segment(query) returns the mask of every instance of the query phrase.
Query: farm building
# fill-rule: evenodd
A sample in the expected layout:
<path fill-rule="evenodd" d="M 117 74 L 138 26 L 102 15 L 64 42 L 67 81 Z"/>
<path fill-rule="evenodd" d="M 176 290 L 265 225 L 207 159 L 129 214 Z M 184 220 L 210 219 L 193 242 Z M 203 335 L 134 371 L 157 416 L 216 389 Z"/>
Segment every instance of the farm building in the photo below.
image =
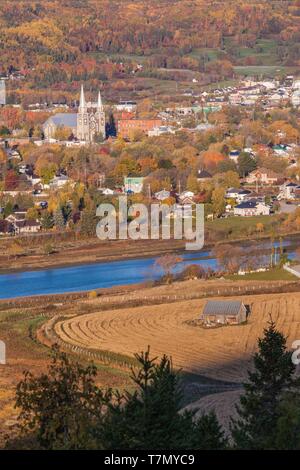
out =
<path fill-rule="evenodd" d="M 217 301 L 213 300 L 207 302 L 204 307 L 202 314 L 200 318 L 204 323 L 205 325 L 230 324 L 239 324 L 245 322 L 247 318 L 247 310 L 245 306 L 242 301 Z"/>

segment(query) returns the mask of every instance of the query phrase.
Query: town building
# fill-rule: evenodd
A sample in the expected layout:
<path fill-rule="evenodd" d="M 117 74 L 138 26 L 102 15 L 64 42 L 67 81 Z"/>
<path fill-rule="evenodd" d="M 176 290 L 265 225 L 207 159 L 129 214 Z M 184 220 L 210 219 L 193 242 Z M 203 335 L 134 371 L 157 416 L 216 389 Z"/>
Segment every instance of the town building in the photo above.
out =
<path fill-rule="evenodd" d="M 115 109 L 118 111 L 125 111 L 129 113 L 131 113 L 135 112 L 137 107 L 137 103 L 134 101 L 120 101 L 116 106 L 115 104 Z"/>
<path fill-rule="evenodd" d="M 131 133 L 135 131 L 141 131 L 146 134 L 150 131 L 162 125 L 162 121 L 159 119 L 127 119 L 123 120 L 118 120 L 118 135 L 124 138 L 128 139 L 131 137 Z"/>
<path fill-rule="evenodd" d="M 159 127 L 155 127 L 151 130 L 148 131 L 148 136 L 151 137 L 156 137 L 165 134 L 175 134 L 176 130 L 177 129 L 171 126 L 161 126 Z"/>
<path fill-rule="evenodd" d="M 70 130 L 70 134 L 76 136 L 77 132 L 77 113 L 58 113 L 49 117 L 46 121 L 43 126 L 43 132 L 47 140 L 55 139 L 56 131 L 60 128 L 65 128 Z"/>
<path fill-rule="evenodd" d="M 100 92 L 100 90 L 98 94 L 98 99 L 97 103 L 86 102 L 84 93 L 83 84 L 81 88 L 80 102 L 77 115 L 77 131 L 76 135 L 79 140 L 91 143 L 94 141 L 96 135 L 101 135 L 104 139 L 106 135 L 105 126 L 105 114 Z"/>
<path fill-rule="evenodd" d="M 93 142 L 96 135 L 100 135 L 105 139 L 105 114 L 100 92 L 98 94 L 98 101 L 95 103 L 85 101 L 84 89 L 82 84 L 81 90 L 79 107 L 77 113 L 58 113 L 49 117 L 43 126 L 43 131 L 46 139 L 50 140 L 55 138 L 56 131 L 60 128 L 66 128 L 70 130 L 70 135 L 72 134 L 79 140 L 88 143 Z"/>

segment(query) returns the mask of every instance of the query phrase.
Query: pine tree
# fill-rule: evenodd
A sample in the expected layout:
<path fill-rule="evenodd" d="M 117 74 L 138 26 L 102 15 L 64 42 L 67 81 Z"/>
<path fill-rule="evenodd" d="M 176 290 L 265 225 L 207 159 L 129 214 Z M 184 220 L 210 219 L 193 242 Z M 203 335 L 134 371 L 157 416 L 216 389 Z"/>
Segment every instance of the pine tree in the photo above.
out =
<path fill-rule="evenodd" d="M 285 392 L 293 387 L 294 383 L 293 374 L 295 367 L 291 359 L 291 352 L 287 351 L 286 344 L 286 337 L 276 329 L 275 323 L 271 320 L 269 324 L 268 328 L 264 329 L 264 337 L 259 339 L 258 344 L 259 351 L 254 356 L 254 372 L 248 372 L 248 382 L 244 384 L 245 393 L 240 397 L 240 405 L 237 405 L 238 419 L 232 421 L 231 431 L 235 444 L 238 448 L 249 449 L 265 449 L 272 448 L 274 440 L 274 435 L 277 421 L 280 415 L 280 407 Z"/>
<path fill-rule="evenodd" d="M 170 359 L 164 355 L 158 364 L 155 359 L 150 359 L 149 349 L 144 353 L 135 356 L 140 365 L 140 369 L 137 373 L 133 373 L 132 378 L 138 389 L 133 393 L 126 392 L 125 397 L 120 397 L 116 405 L 112 406 L 110 412 L 107 416 L 108 420 L 105 424 L 107 448 L 114 449 L 216 449 L 225 448 L 226 442 L 214 414 L 207 416 L 202 416 L 198 421 L 194 421 L 195 412 L 180 412 L 182 405 L 182 392 L 180 386 L 180 377 L 173 369 Z"/>
<path fill-rule="evenodd" d="M 43 215 L 41 219 L 41 224 L 44 229 L 48 230 L 52 228 L 54 224 L 53 218 L 49 212 L 48 211 L 44 211 Z"/>
<path fill-rule="evenodd" d="M 92 210 L 84 209 L 81 214 L 80 227 L 80 232 L 83 234 L 87 236 L 91 236 L 96 235 L 96 231 L 97 219 L 94 212 Z"/>
<path fill-rule="evenodd" d="M 59 207 L 54 213 L 53 217 L 54 219 L 54 224 L 57 229 L 62 230 L 64 229 L 65 225 L 65 221 L 62 210 Z"/>

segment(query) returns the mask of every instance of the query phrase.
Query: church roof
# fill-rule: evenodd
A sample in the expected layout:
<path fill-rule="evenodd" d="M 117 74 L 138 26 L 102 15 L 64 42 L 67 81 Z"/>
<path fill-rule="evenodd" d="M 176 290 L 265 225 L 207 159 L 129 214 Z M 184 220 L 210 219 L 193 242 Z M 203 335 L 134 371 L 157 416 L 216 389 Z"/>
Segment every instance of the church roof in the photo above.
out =
<path fill-rule="evenodd" d="M 77 114 L 75 113 L 58 113 L 48 118 L 44 125 L 47 126 L 48 123 L 52 123 L 56 125 L 57 126 L 63 126 L 72 128 L 76 128 L 77 126 Z"/>

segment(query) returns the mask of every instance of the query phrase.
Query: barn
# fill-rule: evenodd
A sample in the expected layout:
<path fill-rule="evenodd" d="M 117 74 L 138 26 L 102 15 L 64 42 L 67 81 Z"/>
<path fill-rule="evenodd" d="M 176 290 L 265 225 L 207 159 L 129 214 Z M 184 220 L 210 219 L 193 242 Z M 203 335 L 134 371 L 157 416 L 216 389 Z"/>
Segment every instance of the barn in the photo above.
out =
<path fill-rule="evenodd" d="M 206 302 L 200 318 L 206 326 L 209 326 L 231 324 L 231 325 L 240 324 L 246 321 L 247 317 L 247 310 L 245 306 L 242 301 L 234 300 L 224 301 L 220 301 L 210 300 Z"/>

